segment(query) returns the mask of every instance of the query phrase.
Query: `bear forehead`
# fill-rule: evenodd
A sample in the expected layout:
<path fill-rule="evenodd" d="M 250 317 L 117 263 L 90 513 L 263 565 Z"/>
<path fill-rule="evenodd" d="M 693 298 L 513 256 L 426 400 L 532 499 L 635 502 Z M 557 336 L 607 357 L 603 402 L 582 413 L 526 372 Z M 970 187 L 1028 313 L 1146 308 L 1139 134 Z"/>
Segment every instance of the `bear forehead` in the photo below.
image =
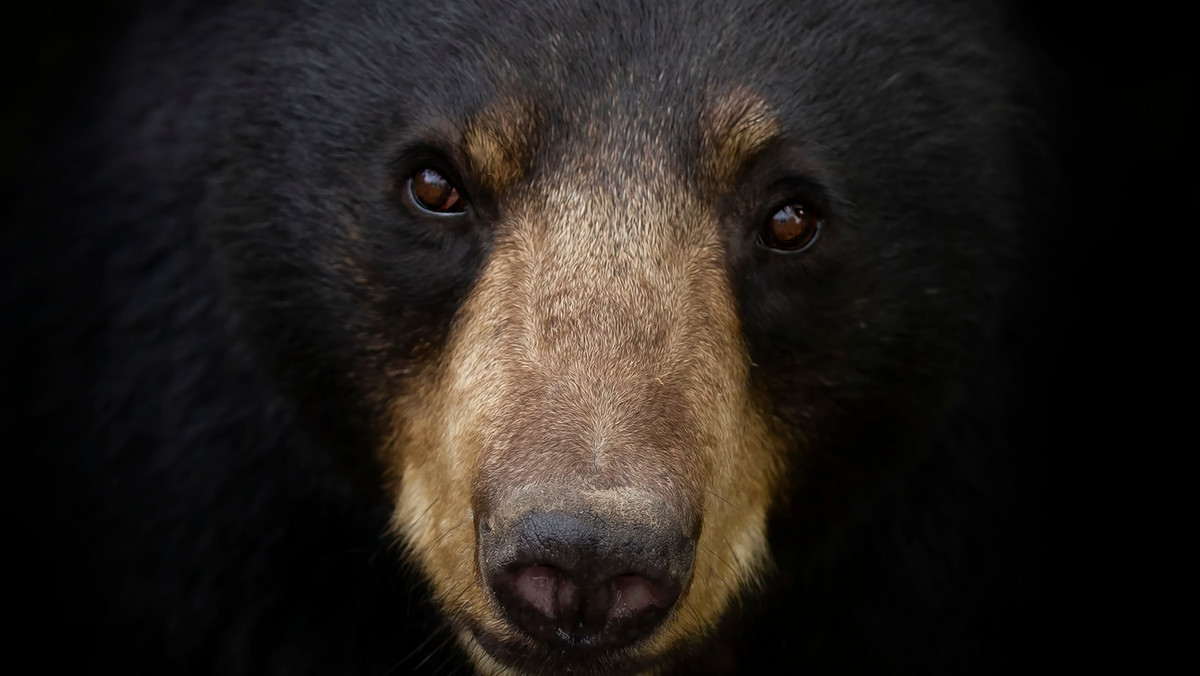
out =
<path fill-rule="evenodd" d="M 646 164 L 669 158 L 672 164 L 684 164 L 689 161 L 696 165 L 675 167 L 682 172 L 696 174 L 702 187 L 717 190 L 726 187 L 755 155 L 781 140 L 779 119 L 771 106 L 757 94 L 739 87 L 711 93 L 694 114 L 694 127 L 688 130 L 699 151 L 681 162 L 668 149 L 656 147 L 672 141 L 636 129 L 635 122 L 602 126 L 592 119 L 576 121 L 575 135 L 558 143 L 569 147 L 563 153 L 580 166 L 577 171 L 587 173 L 602 168 L 609 173 L 624 169 L 626 174 L 648 174 Z M 462 129 L 460 142 L 466 164 L 483 186 L 495 194 L 509 189 L 531 171 L 546 137 L 555 133 L 539 101 L 533 96 L 507 95 L 495 100 L 471 118 Z"/>
<path fill-rule="evenodd" d="M 911 161 L 906 151 L 920 141 L 905 121 L 918 114 L 929 122 L 922 135 L 932 144 L 976 148 L 991 143 L 987 124 L 997 113 L 1009 63 L 979 31 L 985 22 L 963 9 L 950 8 L 934 17 L 905 2 L 867 3 L 870 7 L 834 2 L 633 3 L 618 0 L 611 3 L 516 4 L 480 22 L 478 2 L 449 2 L 432 9 L 392 5 L 373 14 L 344 17 L 341 5 L 314 10 L 328 15 L 295 28 L 315 32 L 302 48 L 289 47 L 275 57 L 283 69 L 301 68 L 312 87 L 291 86 L 271 105 L 308 118 L 315 129 L 352 118 L 376 135 L 401 135 L 397 142 L 429 139 L 454 144 L 473 131 L 473 154 L 502 160 L 487 164 L 483 179 L 501 187 L 512 183 L 523 167 L 610 149 L 603 165 L 617 170 L 656 149 L 661 161 L 686 175 L 698 168 L 721 177 L 737 162 L 710 168 L 707 142 L 742 158 L 771 134 L 803 147 L 805 157 L 836 158 L 842 167 Z M 320 27 L 345 20 L 361 27 L 327 41 Z M 739 137 L 721 143 L 714 132 L 737 124 L 753 120 Z"/>

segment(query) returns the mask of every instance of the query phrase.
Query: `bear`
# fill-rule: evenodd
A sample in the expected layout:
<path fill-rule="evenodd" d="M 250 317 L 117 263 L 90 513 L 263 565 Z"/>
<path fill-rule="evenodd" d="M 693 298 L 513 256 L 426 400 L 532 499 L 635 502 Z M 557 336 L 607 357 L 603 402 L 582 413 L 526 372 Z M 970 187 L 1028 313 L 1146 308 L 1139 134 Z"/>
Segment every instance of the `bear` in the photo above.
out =
<path fill-rule="evenodd" d="M 646 3 L 630 0 L 505 3 L 457 0 L 421 7 L 406 3 L 257 1 L 246 3 L 169 2 L 148 6 L 99 63 L 79 109 L 10 208 L 5 237 L 5 429 L 16 444 L 23 643 L 65 642 L 56 666 L 130 673 L 311 674 L 1003 673 L 1023 662 L 1037 643 L 1037 539 L 1027 533 L 1037 490 L 1020 437 L 1019 306 L 1023 257 L 1038 220 L 1025 167 L 1038 148 L 1031 66 L 998 3 L 909 0 Z"/>

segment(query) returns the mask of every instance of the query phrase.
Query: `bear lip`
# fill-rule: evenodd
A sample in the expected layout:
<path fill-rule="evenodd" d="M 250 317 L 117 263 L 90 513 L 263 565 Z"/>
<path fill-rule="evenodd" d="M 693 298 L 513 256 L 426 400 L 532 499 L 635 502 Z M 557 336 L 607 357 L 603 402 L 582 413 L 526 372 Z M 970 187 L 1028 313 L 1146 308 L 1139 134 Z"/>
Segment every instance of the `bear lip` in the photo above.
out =
<path fill-rule="evenodd" d="M 486 631 L 476 626 L 470 626 L 464 635 L 493 659 L 504 666 L 522 672 L 545 672 L 547 668 L 553 673 L 568 672 L 581 675 L 623 673 L 635 674 L 644 672 L 663 662 L 663 655 L 641 658 L 629 654 L 637 649 L 637 644 L 616 649 L 590 647 L 587 643 L 578 643 L 569 650 L 547 648 L 519 638 L 505 638 Z"/>

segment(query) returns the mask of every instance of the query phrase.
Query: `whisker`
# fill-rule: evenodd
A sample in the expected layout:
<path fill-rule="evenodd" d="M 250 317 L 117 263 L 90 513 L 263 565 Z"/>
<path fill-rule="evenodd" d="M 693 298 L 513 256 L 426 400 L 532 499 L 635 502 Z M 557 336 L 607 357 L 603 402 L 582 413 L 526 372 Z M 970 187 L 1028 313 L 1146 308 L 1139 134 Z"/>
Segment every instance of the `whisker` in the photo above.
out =
<path fill-rule="evenodd" d="M 427 644 L 442 632 L 447 630 L 446 626 L 438 624 L 422 642 L 390 668 L 381 676 L 389 676 L 407 661 L 424 649 Z"/>
<path fill-rule="evenodd" d="M 697 630 L 703 630 L 705 624 L 699 614 L 699 612 L 692 603 L 690 599 L 685 599 L 684 604 L 681 605 L 681 608 L 687 611 L 695 624 Z"/>
<path fill-rule="evenodd" d="M 449 535 L 467 523 L 468 519 L 464 518 L 454 526 L 448 529 L 439 536 L 430 546 L 431 550 L 434 547 Z"/>
<path fill-rule="evenodd" d="M 428 655 L 413 667 L 414 672 L 419 670 L 431 659 L 455 638 L 455 637 L 452 631 L 447 637 L 432 650 L 430 651 Z"/>
<path fill-rule="evenodd" d="M 380 676 L 389 676 L 405 663 L 423 650 L 435 637 L 444 632 L 450 632 L 450 636 L 440 644 L 424 659 L 413 668 L 414 671 L 427 661 L 430 657 L 441 649 L 451 639 L 455 637 L 451 628 L 445 624 L 439 623 L 422 642 Z M 454 605 L 470 588 L 471 582 L 466 582 L 455 597 L 449 601 L 448 606 Z"/>
<path fill-rule="evenodd" d="M 417 522 L 421 521 L 442 498 L 444 496 L 438 496 L 419 514 L 416 520 Z"/>
<path fill-rule="evenodd" d="M 735 511 L 740 512 L 743 510 L 723 496 L 705 487 L 704 491 L 717 498 L 723 502 Z"/>
<path fill-rule="evenodd" d="M 736 569 L 720 555 L 707 545 L 701 544 L 702 547 L 728 568 L 735 578 L 739 577 L 737 569 Z"/>

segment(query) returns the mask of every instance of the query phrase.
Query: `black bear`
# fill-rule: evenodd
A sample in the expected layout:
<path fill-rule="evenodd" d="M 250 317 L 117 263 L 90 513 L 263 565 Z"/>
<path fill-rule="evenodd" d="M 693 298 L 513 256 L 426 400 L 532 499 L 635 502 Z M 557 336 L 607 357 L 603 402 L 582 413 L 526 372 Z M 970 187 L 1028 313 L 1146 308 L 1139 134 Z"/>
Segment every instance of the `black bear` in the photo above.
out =
<path fill-rule="evenodd" d="M 993 3 L 934 0 L 441 2 L 259 0 L 241 3 L 160 2 L 120 37 L 38 177 L 12 199 L 5 231 L 4 421 L 17 463 L 24 632 L 67 646 L 49 659 L 65 667 L 162 674 L 639 673 L 984 673 L 1016 663 L 1037 580 L 1019 435 L 1012 299 L 1033 214 L 1025 168 L 1038 148 L 1029 64 Z"/>

